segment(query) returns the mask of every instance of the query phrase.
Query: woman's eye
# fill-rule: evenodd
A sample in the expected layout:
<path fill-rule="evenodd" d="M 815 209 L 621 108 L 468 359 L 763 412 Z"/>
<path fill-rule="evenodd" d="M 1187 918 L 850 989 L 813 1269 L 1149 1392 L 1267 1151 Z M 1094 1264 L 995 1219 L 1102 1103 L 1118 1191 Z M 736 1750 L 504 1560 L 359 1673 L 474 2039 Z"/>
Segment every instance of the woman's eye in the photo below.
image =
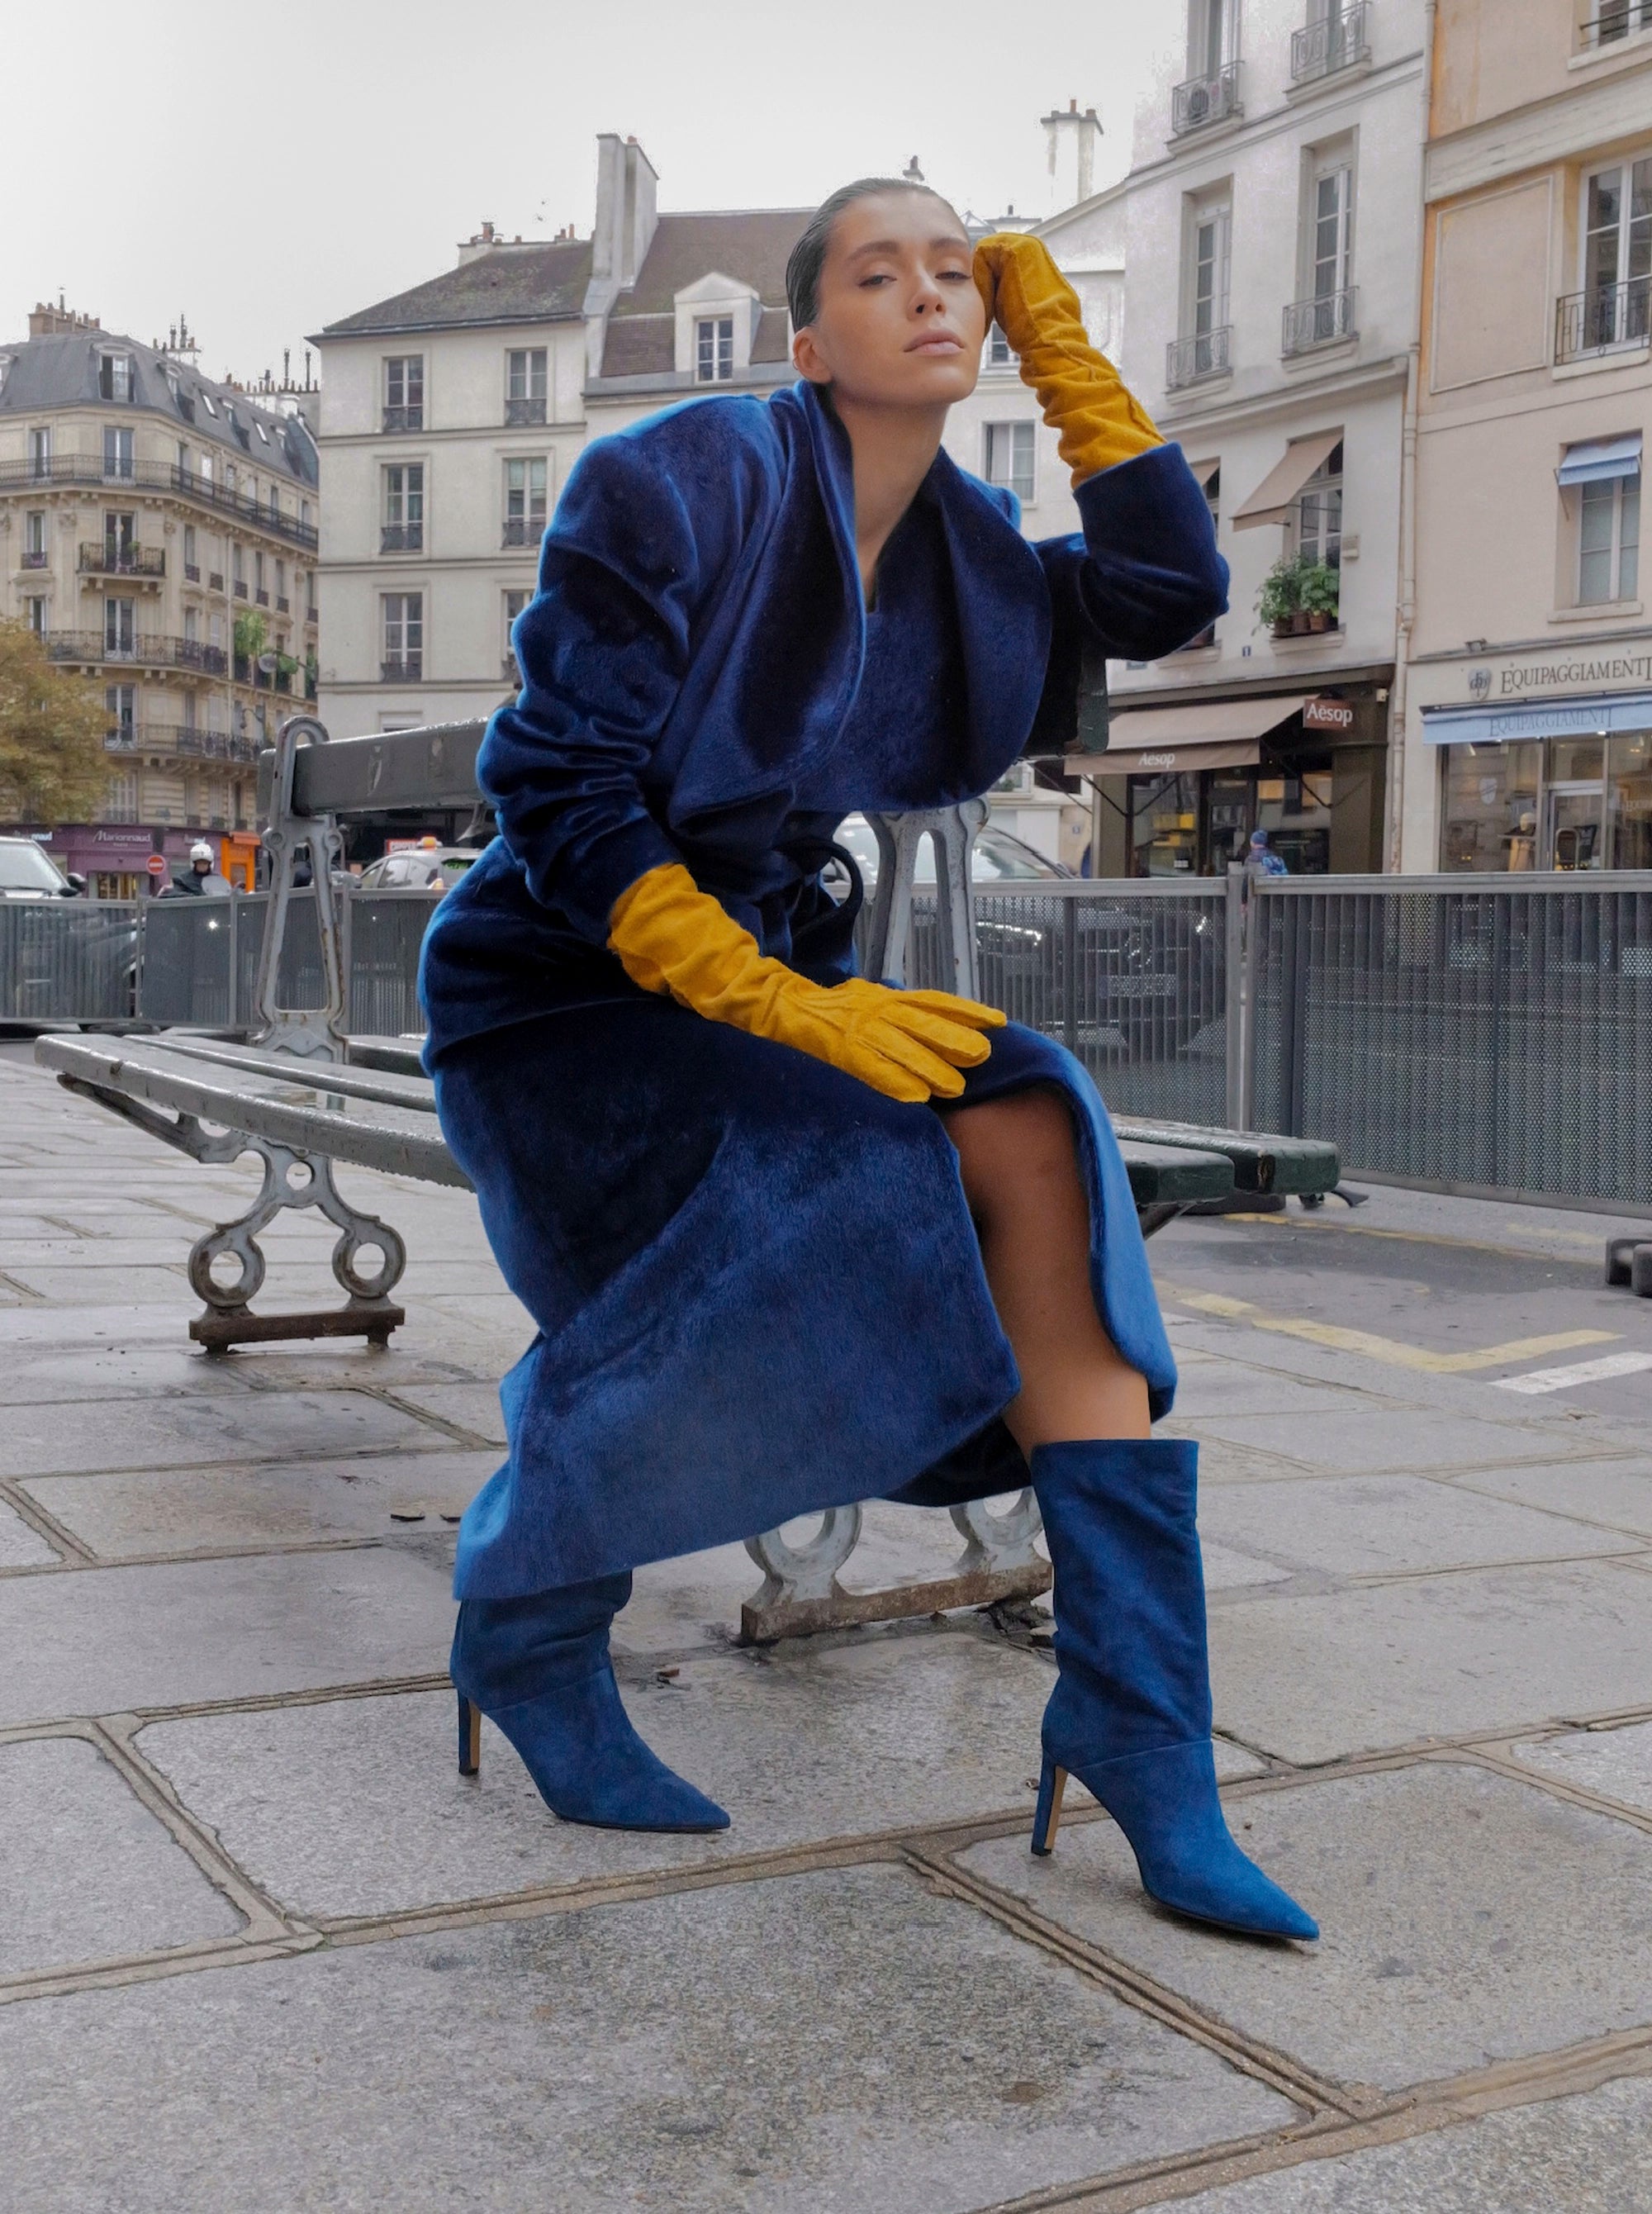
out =
<path fill-rule="evenodd" d="M 886 284 L 894 281 L 891 276 L 887 272 L 875 272 L 860 279 L 861 290 Z"/>

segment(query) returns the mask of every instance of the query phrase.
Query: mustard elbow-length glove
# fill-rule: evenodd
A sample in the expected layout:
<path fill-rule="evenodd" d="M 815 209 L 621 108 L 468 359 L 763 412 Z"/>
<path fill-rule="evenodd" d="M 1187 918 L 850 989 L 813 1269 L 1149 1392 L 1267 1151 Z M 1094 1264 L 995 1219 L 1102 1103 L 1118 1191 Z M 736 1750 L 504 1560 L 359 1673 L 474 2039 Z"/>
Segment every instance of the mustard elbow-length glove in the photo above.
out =
<path fill-rule="evenodd" d="M 611 910 L 609 944 L 633 982 L 650 992 L 666 993 L 699 1014 L 801 1050 L 850 1073 L 890 1098 L 911 1104 L 957 1097 L 964 1089 L 961 1070 L 985 1061 L 991 1049 L 984 1031 L 1003 1025 L 1002 1012 L 944 992 L 901 991 L 858 979 L 823 988 L 761 952 L 754 938 L 728 915 L 716 899 L 699 890 L 686 867 L 672 863 L 649 871 L 622 894 Z"/>
<path fill-rule="evenodd" d="M 973 274 L 990 319 L 996 320 L 1019 358 L 1022 380 L 1035 389 L 1047 423 L 1060 433 L 1059 450 L 1073 473 L 1074 487 L 1098 473 L 1165 443 L 1106 358 L 1086 337 L 1080 302 L 1040 240 L 1022 233 L 997 233 L 981 240 L 975 251 Z"/>

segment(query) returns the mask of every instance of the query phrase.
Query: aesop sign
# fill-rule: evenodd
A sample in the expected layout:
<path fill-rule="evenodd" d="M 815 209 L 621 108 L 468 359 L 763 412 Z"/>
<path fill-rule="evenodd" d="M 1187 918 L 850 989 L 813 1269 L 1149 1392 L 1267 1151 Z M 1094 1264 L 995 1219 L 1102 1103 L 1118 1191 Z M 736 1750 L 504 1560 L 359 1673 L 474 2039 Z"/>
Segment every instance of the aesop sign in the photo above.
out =
<path fill-rule="evenodd" d="M 1350 731 L 1355 728 L 1355 713 L 1354 705 L 1349 701 L 1328 698 L 1312 698 L 1305 702 L 1300 714 L 1304 730 Z"/>

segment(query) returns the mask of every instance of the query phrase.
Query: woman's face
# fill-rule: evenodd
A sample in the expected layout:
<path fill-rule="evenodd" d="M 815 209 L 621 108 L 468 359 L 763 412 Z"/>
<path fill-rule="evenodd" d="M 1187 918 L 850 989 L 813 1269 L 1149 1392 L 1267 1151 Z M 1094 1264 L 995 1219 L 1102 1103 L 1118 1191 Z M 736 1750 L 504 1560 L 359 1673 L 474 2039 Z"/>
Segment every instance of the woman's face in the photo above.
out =
<path fill-rule="evenodd" d="M 872 194 L 852 203 L 835 218 L 819 282 L 816 320 L 793 338 L 793 360 L 800 373 L 812 382 L 831 385 L 839 400 L 879 407 L 943 407 L 965 397 L 976 388 L 987 316 L 972 275 L 973 249 L 951 208 L 929 193 L 905 191 Z"/>

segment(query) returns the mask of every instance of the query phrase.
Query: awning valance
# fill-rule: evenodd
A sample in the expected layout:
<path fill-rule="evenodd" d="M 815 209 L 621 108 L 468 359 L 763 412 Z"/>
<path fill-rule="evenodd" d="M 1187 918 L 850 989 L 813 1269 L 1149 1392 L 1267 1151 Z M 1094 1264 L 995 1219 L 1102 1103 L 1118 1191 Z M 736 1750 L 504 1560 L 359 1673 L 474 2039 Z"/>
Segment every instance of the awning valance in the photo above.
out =
<path fill-rule="evenodd" d="M 1111 719 L 1109 748 L 1104 753 L 1068 755 L 1062 765 L 1068 774 L 1093 778 L 1136 774 L 1170 774 L 1256 764 L 1260 757 L 1260 738 L 1300 712 L 1309 695 L 1292 695 L 1116 712 Z"/>
<path fill-rule="evenodd" d="M 1282 458 L 1249 498 L 1238 508 L 1232 517 L 1233 528 L 1248 528 L 1272 523 L 1284 523 L 1291 507 L 1306 483 L 1342 441 L 1343 432 L 1340 428 L 1290 440 Z"/>
<path fill-rule="evenodd" d="M 1423 707 L 1422 719 L 1423 741 L 1433 744 L 1513 743 L 1549 737 L 1600 736 L 1652 729 L 1652 691 L 1640 690 L 1613 694 L 1585 696 L 1551 700 L 1513 701 L 1477 707 Z"/>
<path fill-rule="evenodd" d="M 1561 486 L 1639 476 L 1642 465 L 1643 434 L 1637 431 L 1613 438 L 1574 443 L 1566 449 L 1556 475 Z"/>

